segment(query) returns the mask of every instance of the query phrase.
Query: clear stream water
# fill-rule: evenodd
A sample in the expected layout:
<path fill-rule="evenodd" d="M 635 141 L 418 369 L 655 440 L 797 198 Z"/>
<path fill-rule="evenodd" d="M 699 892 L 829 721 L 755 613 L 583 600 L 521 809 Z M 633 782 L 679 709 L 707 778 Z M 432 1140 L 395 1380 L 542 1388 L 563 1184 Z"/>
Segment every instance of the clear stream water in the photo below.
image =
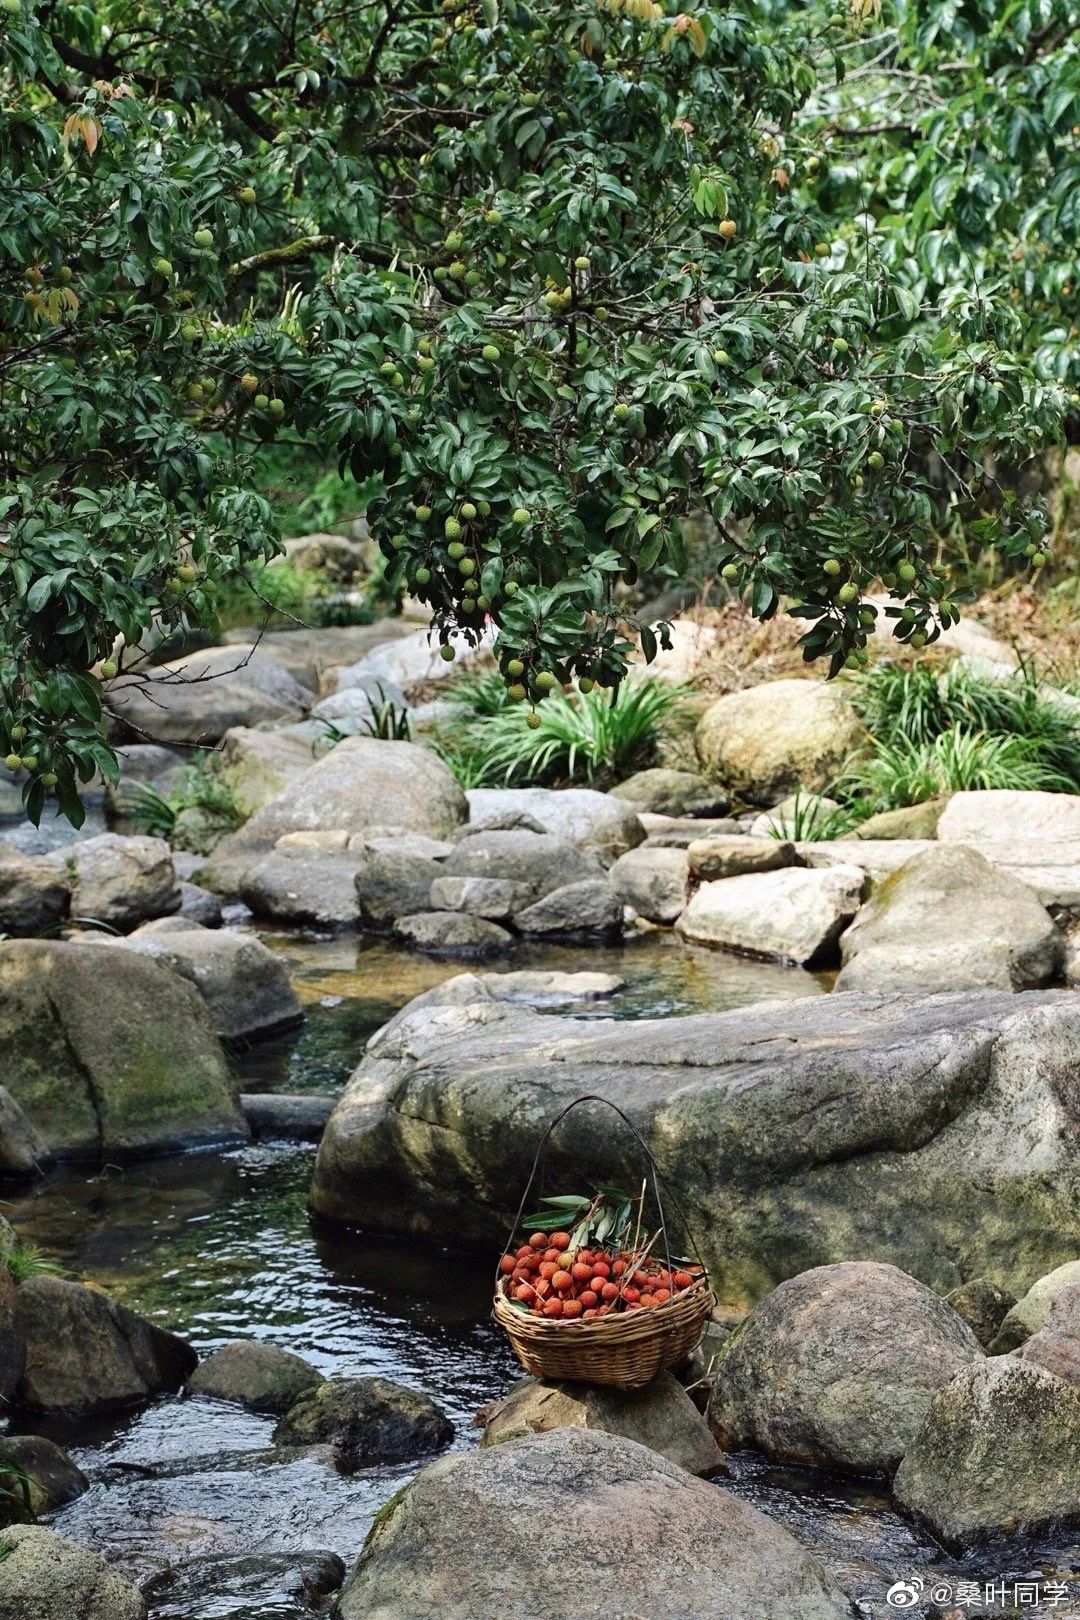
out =
<path fill-rule="evenodd" d="M 482 1260 L 346 1230 L 313 1227 L 305 1210 L 314 1150 L 300 1146 L 253 1146 L 236 1151 L 49 1177 L 7 1210 L 20 1231 L 66 1270 L 191 1339 L 202 1354 L 235 1338 L 264 1339 L 306 1356 L 327 1375 L 383 1374 L 432 1393 L 456 1423 L 455 1447 L 476 1443 L 476 1411 L 513 1382 L 516 1364 L 488 1320 L 490 1269 Z M 153 1620 L 294 1620 L 312 1609 L 295 1591 L 295 1562 L 283 1574 L 264 1555 L 329 1550 L 352 1562 L 378 1508 L 414 1471 L 410 1465 L 342 1476 L 323 1457 L 279 1455 L 272 1448 L 273 1421 L 225 1403 L 167 1398 L 95 1423 L 37 1425 L 66 1446 L 92 1482 L 88 1493 L 52 1517 L 53 1528 L 98 1549 L 148 1589 Z M 263 937 L 286 956 L 309 1016 L 298 1034 L 244 1053 L 237 1063 L 245 1090 L 340 1091 L 370 1034 L 411 997 L 462 968 L 349 936 L 327 939 L 267 933 Z M 740 1455 L 722 1485 L 757 1503 L 814 1548 L 870 1618 L 896 1613 L 884 1596 L 892 1581 L 922 1576 L 926 1585 L 909 1612 L 935 1613 L 934 1582 L 958 1572 L 894 1513 L 878 1490 Z M 512 965 L 615 971 L 627 981 L 617 1000 L 574 1010 L 595 1017 L 676 1016 L 779 996 L 821 993 L 826 984 L 804 973 L 694 950 L 663 934 L 618 949 L 554 948 L 521 951 Z M 1067 1580 L 1080 1565 L 1080 1547 L 1006 1547 L 968 1560 L 960 1575 Z M 1080 1595 L 1036 1612 L 1080 1616 Z M 965 1605 L 961 1614 L 1005 1612 Z"/>

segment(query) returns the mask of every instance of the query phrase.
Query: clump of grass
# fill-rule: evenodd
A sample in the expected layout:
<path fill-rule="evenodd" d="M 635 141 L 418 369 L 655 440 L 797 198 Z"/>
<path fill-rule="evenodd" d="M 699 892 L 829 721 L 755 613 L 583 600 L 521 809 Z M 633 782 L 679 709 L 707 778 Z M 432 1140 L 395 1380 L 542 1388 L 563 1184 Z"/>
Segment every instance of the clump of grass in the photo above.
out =
<path fill-rule="evenodd" d="M 436 741 L 436 747 L 463 786 L 581 784 L 600 788 L 653 761 L 664 730 L 679 723 L 686 702 L 683 690 L 649 677 L 630 678 L 614 691 L 597 688 L 588 693 L 552 694 L 534 709 L 540 724 L 534 729 L 527 724 L 528 708 L 509 699 L 503 682 L 498 675 L 467 678 L 449 695 L 460 715 Z"/>
<path fill-rule="evenodd" d="M 116 810 L 141 832 L 171 840 L 178 815 L 185 809 L 198 808 L 207 811 L 220 823 L 234 828 L 240 826 L 246 818 L 231 786 L 217 771 L 215 756 L 198 755 L 185 770 L 176 788 L 165 796 L 148 784 L 134 782 L 123 784 L 115 796 Z"/>
<path fill-rule="evenodd" d="M 31 1277 L 38 1275 L 59 1275 L 63 1269 L 47 1257 L 42 1255 L 34 1245 L 20 1240 L 13 1247 L 6 1257 L 6 1265 L 16 1285 L 20 1285 Z"/>

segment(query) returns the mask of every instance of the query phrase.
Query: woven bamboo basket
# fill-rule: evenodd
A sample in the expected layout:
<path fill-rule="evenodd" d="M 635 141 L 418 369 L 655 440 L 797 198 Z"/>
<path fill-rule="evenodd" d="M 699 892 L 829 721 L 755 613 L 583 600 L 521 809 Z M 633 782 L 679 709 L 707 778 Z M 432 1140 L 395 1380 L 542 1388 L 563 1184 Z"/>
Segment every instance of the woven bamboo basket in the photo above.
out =
<path fill-rule="evenodd" d="M 667 1370 L 684 1362 L 697 1346 L 714 1299 L 705 1275 L 670 1301 L 653 1309 L 614 1314 L 587 1322 L 551 1320 L 520 1311 L 497 1290 L 493 1310 L 494 1319 L 505 1330 L 517 1358 L 527 1373 L 541 1380 L 579 1382 L 617 1387 L 629 1391 L 642 1389 Z"/>
<path fill-rule="evenodd" d="M 496 1323 L 504 1329 L 524 1371 L 539 1379 L 605 1385 L 630 1391 L 644 1388 L 662 1373 L 684 1362 L 696 1348 L 715 1300 L 704 1264 L 697 1264 L 698 1278 L 670 1300 L 651 1309 L 612 1313 L 589 1321 L 549 1319 L 519 1309 L 507 1298 L 497 1273 L 492 1315 Z M 604 1097 L 589 1095 L 575 1099 L 553 1118 L 542 1135 L 506 1248 L 511 1248 L 550 1135 L 565 1116 L 584 1103 L 600 1103 L 614 1110 L 637 1141 L 651 1172 L 655 1201 L 663 1228 L 660 1173 L 646 1142 L 621 1109 Z M 666 1254 L 667 1270 L 683 1263 Z"/>

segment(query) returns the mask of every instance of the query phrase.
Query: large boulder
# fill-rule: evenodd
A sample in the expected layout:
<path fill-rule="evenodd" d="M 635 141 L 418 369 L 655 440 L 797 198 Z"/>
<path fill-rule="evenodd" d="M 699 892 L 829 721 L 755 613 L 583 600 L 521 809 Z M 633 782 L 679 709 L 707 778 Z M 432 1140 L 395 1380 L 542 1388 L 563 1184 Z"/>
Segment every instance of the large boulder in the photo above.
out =
<path fill-rule="evenodd" d="M 320 1143 L 311 1201 L 317 1214 L 377 1230 L 455 1238 L 462 1246 L 502 1241 L 541 1134 L 559 1108 L 586 1093 L 618 1104 L 641 1132 L 685 1207 L 722 1303 L 752 1304 L 778 1282 L 812 1266 L 862 1257 L 891 1262 L 943 1293 L 975 1275 L 1013 1289 L 1080 1250 L 1080 1163 L 1074 1147 L 1080 1123 L 1074 1076 L 1080 1066 L 1080 1002 L 1057 991 L 936 996 L 821 996 L 677 1018 L 631 1022 L 553 1017 L 495 999 L 488 976 L 474 975 L 410 1004 L 374 1036 Z M 607 1107 L 591 1102 L 577 1109 L 553 1135 L 547 1179 L 552 1186 L 640 1184 L 640 1153 Z"/>
<path fill-rule="evenodd" d="M 108 948 L 140 953 L 193 984 L 205 1003 L 216 1032 L 224 1039 L 240 1041 L 258 1039 L 301 1022 L 303 1010 L 292 986 L 284 959 L 252 935 L 229 930 L 211 931 L 198 926 L 161 933 L 150 927 L 149 933 L 139 929 L 125 940 L 108 942 Z"/>
<path fill-rule="evenodd" d="M 614 937 L 621 932 L 623 920 L 623 903 L 613 886 L 604 878 L 590 878 L 554 889 L 514 916 L 514 924 L 521 933 L 533 937 L 582 937 L 603 938 Z"/>
<path fill-rule="evenodd" d="M 632 805 L 615 795 L 582 788 L 561 789 L 527 788 L 498 789 L 480 788 L 467 792 L 471 826 L 481 829 L 490 823 L 500 823 L 509 812 L 527 815 L 550 834 L 579 849 L 591 852 L 606 866 L 623 853 L 644 841 L 645 832 Z"/>
<path fill-rule="evenodd" d="M 302 719 L 311 695 L 282 666 L 252 643 L 196 651 L 171 662 L 119 676 L 107 684 L 105 700 L 109 713 L 126 724 L 140 740 L 169 744 L 216 744 L 231 727 L 282 724 Z"/>
<path fill-rule="evenodd" d="M 36 1516 L 49 1512 L 76 1499 L 89 1488 L 89 1481 L 64 1450 L 46 1437 L 28 1434 L 0 1436 L 0 1469 L 6 1466 L 20 1471 L 26 1477 L 31 1512 Z"/>
<path fill-rule="evenodd" d="M 697 889 L 676 928 L 688 940 L 775 960 L 811 966 L 826 964 L 835 956 L 837 940 L 858 909 L 865 879 L 860 868 L 840 865 L 823 871 L 791 867 L 704 883 Z"/>
<path fill-rule="evenodd" d="M 66 916 L 69 906 L 71 881 L 52 861 L 26 855 L 8 845 L 0 843 L 0 934 L 17 937 L 34 936 L 54 930 Z"/>
<path fill-rule="evenodd" d="M 283 1415 L 305 1394 L 323 1382 L 323 1375 L 302 1358 L 277 1346 L 251 1341 L 238 1341 L 226 1345 L 214 1352 L 195 1369 L 186 1385 L 186 1393 L 235 1402 L 257 1411 Z"/>
<path fill-rule="evenodd" d="M 377 1521 L 339 1599 L 341 1620 L 508 1620 L 629 1620 L 633 1616 L 662 1620 L 849 1620 L 851 1607 L 814 1558 L 790 1533 L 746 1503 L 632 1441 L 587 1429 L 568 1428 L 531 1436 L 507 1445 L 447 1457 L 426 1467 Z M 618 1574 L 597 1576 L 599 1549 L 633 1549 L 633 1555 L 618 1560 Z M 553 1578 L 551 1536 L 558 1542 L 558 1574 Z"/>
<path fill-rule="evenodd" d="M 283 841 L 244 871 L 238 886 L 239 897 L 257 917 L 291 926 L 304 926 L 330 930 L 353 928 L 359 924 L 361 915 L 356 879 L 365 862 L 362 851 L 333 850 L 312 846 L 290 845 Z"/>
<path fill-rule="evenodd" d="M 342 830 L 350 835 L 389 830 L 443 838 L 467 818 L 466 799 L 445 764 L 429 750 L 408 742 L 356 737 L 343 741 L 256 812 L 243 828 L 219 845 L 200 878 L 211 888 L 235 891 L 239 877 L 286 834 L 298 831 Z"/>
<path fill-rule="evenodd" d="M 926 1524 L 947 1547 L 956 1548 L 1004 1531 L 1023 1533 L 1080 1515 L 1080 1391 L 1043 1368 L 1007 1355 L 970 1363 L 938 1392 L 930 1404 L 923 1426 L 906 1453 L 893 1482 L 896 1504 Z"/>
<path fill-rule="evenodd" d="M 373 931 L 387 931 L 397 920 L 431 911 L 431 887 L 444 873 L 447 864 L 412 848 L 410 839 L 401 839 L 367 847 L 361 851 L 361 859 L 354 876 L 354 888 L 362 926 Z"/>
<path fill-rule="evenodd" d="M 453 1424 L 429 1396 L 382 1377 L 324 1379 L 298 1397 L 275 1427 L 275 1440 L 279 1445 L 295 1446 L 331 1443 L 350 1454 L 356 1466 L 367 1467 L 411 1460 L 439 1449 L 453 1438 Z"/>
<path fill-rule="evenodd" d="M 689 894 L 690 865 L 686 851 L 677 848 L 657 847 L 647 843 L 625 853 L 612 866 L 609 873 L 610 883 L 621 902 L 632 907 L 640 916 L 660 925 L 673 923 L 685 908 Z"/>
<path fill-rule="evenodd" d="M 467 959 L 486 958 L 503 954 L 514 946 L 513 934 L 495 922 L 476 916 L 457 912 L 427 911 L 398 918 L 394 926 L 395 936 L 417 949 L 435 955 L 444 955 Z"/>
<path fill-rule="evenodd" d="M 773 806 L 797 791 L 823 792 L 866 741 L 866 735 L 843 689 L 831 683 L 795 679 L 770 682 L 719 698 L 702 715 L 696 731 L 697 750 L 707 772 L 736 796 L 756 805 Z"/>
<path fill-rule="evenodd" d="M 1080 840 L 1080 796 L 1044 791 L 983 790 L 955 793 L 946 804 L 938 821 L 936 835 L 940 840 L 952 843 L 973 844 L 1019 843 L 1038 844 Z"/>
<path fill-rule="evenodd" d="M 187 1342 L 92 1289 L 50 1274 L 30 1276 L 19 1289 L 19 1309 L 26 1340 L 26 1362 L 16 1395 L 17 1403 L 28 1411 L 76 1417 L 126 1407 L 159 1392 L 178 1390 L 196 1367 L 197 1356 Z"/>
<path fill-rule="evenodd" d="M 582 1384 L 539 1382 L 530 1378 L 516 1384 L 506 1397 L 487 1411 L 482 1446 L 497 1445 L 549 1430 L 569 1427 L 595 1430 L 633 1440 L 693 1473 L 707 1477 L 721 1470 L 723 1457 L 702 1416 L 682 1385 L 666 1372 L 641 1391 L 624 1391 L 613 1387 Z"/>
<path fill-rule="evenodd" d="M 141 835 L 133 836 L 105 833 L 53 852 L 48 858 L 71 885 L 70 912 L 74 918 L 91 921 L 125 933 L 150 919 L 179 911 L 182 899 L 169 845 L 162 839 Z"/>
<path fill-rule="evenodd" d="M 933 1393 L 983 1351 L 971 1330 L 934 1292 L 895 1267 L 872 1262 L 853 1262 L 812 1269 L 781 1284 L 734 1330 L 719 1353 L 707 1418 L 721 1445 L 728 1449 L 756 1448 L 775 1460 L 830 1467 L 861 1474 L 888 1475 L 894 1470 L 922 1424 Z"/>
<path fill-rule="evenodd" d="M 1080 1387 L 1080 1286 L 1072 1284 L 1061 1288 L 1054 1294 L 1043 1326 L 1024 1343 L 1017 1353 L 1020 1359 L 1039 1365 L 1075 1386 Z"/>
<path fill-rule="evenodd" d="M 991 1346 L 992 1353 L 999 1354 L 1016 1349 L 1043 1327 L 1046 1322 L 1054 1299 L 1059 1292 L 1080 1283 L 1080 1260 L 1073 1259 L 1065 1262 L 1037 1279 L 1006 1313 Z"/>
<path fill-rule="evenodd" d="M 641 771 L 619 783 L 612 791 L 612 796 L 625 800 L 637 811 L 676 816 L 710 817 L 723 816 L 728 808 L 728 795 L 700 773 L 663 767 L 658 767 Z"/>
<path fill-rule="evenodd" d="M 146 1620 L 147 1604 L 139 1590 L 112 1570 L 101 1556 L 36 1524 L 0 1530 L 0 1612 L 5 1620 Z"/>
<path fill-rule="evenodd" d="M 981 988 L 1020 990 L 1045 983 L 1057 974 L 1062 958 L 1062 937 L 1044 907 L 1027 887 L 995 869 L 977 852 L 941 844 L 916 857 L 878 885 L 844 937 L 842 947 L 844 965 L 837 985 L 840 990 L 933 992 Z"/>
<path fill-rule="evenodd" d="M 5 1084 L 52 1155 L 68 1158 L 117 1158 L 247 1140 L 248 1130 L 238 1110 L 224 1054 L 201 996 L 192 985 L 140 954 L 87 945 L 38 941 L 12 941 L 0 944 L 0 1040 Z"/>
<path fill-rule="evenodd" d="M 269 731 L 242 726 L 230 728 L 224 735 L 216 759 L 216 773 L 230 790 L 240 814 L 247 819 L 302 775 L 328 750 L 329 744 L 320 738 L 321 729 L 306 722 Z"/>
<path fill-rule="evenodd" d="M 560 888 L 583 881 L 602 878 L 603 870 L 595 856 L 554 835 L 513 829 L 484 831 L 461 838 L 435 875 L 450 877 L 475 877 L 508 880 L 518 884 L 531 903 Z"/>
<path fill-rule="evenodd" d="M 437 910 L 457 912 L 498 922 L 507 920 L 514 912 L 522 909 L 530 903 L 532 897 L 529 887 L 509 879 L 474 877 L 440 876 L 432 882 L 430 892 L 430 905 Z"/>

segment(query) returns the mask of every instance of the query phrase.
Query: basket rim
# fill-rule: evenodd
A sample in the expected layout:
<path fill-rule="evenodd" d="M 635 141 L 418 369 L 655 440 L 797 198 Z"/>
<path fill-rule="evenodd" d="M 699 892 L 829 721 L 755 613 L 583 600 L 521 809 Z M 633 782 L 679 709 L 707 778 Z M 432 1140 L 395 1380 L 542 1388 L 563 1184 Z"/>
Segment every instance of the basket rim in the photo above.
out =
<path fill-rule="evenodd" d="M 690 1287 L 683 1290 L 674 1298 L 648 1310 L 614 1313 L 586 1321 L 580 1318 L 567 1319 L 540 1317 L 518 1310 L 497 1288 L 494 1295 L 492 1315 L 512 1338 L 515 1334 L 533 1341 L 552 1338 L 570 1329 L 578 1342 L 659 1337 L 678 1328 L 685 1318 L 700 1313 L 703 1319 L 717 1302 L 708 1277 L 704 1272 Z"/>

